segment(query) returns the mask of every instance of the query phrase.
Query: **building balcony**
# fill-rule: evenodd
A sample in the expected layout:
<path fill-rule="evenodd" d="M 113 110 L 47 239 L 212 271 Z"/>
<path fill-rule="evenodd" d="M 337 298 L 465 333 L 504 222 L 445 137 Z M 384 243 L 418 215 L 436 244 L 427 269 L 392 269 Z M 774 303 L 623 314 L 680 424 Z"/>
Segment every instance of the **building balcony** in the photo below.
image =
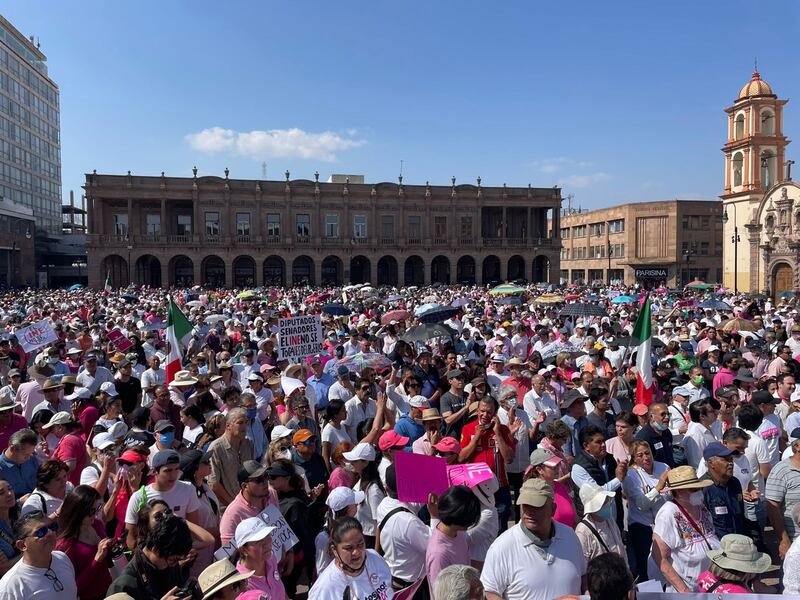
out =
<path fill-rule="evenodd" d="M 391 247 L 396 245 L 397 244 L 397 240 L 395 238 L 391 237 L 381 237 L 379 240 L 380 245 L 384 247 Z"/>
<path fill-rule="evenodd" d="M 295 240 L 295 242 L 299 245 L 310 245 L 311 241 L 311 240 L 310 236 L 302 236 L 298 235 Z"/>
<path fill-rule="evenodd" d="M 433 245 L 436 246 L 444 246 L 448 245 L 448 239 L 444 238 L 435 238 L 433 241 Z"/>
<path fill-rule="evenodd" d="M 279 245 L 281 242 L 281 237 L 278 235 L 269 235 L 264 238 L 264 243 L 267 245 Z"/>
<path fill-rule="evenodd" d="M 369 239 L 366 237 L 354 237 L 352 240 L 353 245 L 358 246 L 365 246 L 369 244 Z"/>
<path fill-rule="evenodd" d="M 411 246 L 418 246 L 422 244 L 422 239 L 417 237 L 410 237 L 406 239 L 408 240 L 406 245 Z"/>
<path fill-rule="evenodd" d="M 344 245 L 344 239 L 337 237 L 325 237 L 321 240 L 323 246 L 328 247 L 340 247 Z"/>
<path fill-rule="evenodd" d="M 248 234 L 240 234 L 236 236 L 236 242 L 242 244 L 249 244 L 256 241 L 256 239 L 252 236 Z"/>

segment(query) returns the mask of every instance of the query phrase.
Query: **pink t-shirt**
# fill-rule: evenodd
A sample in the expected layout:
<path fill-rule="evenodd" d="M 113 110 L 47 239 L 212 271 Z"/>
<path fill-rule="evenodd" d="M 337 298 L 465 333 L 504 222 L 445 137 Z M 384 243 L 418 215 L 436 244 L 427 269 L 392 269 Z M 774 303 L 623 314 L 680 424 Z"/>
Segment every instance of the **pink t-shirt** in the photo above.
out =
<path fill-rule="evenodd" d="M 56 549 L 64 552 L 71 559 L 75 572 L 79 598 L 99 598 L 104 597 L 112 581 L 108 566 L 106 561 L 96 562 L 94 558 L 97 551 L 97 546 L 84 543 L 75 538 L 66 539 L 62 538 L 56 541 Z M 103 523 L 96 519 L 93 527 L 102 540 L 105 536 L 105 529 Z"/>
<path fill-rule="evenodd" d="M 353 487 L 353 479 L 349 472 L 341 467 L 336 467 L 332 472 L 328 484 L 329 491 L 339 487 Z"/>
<path fill-rule="evenodd" d="M 436 579 L 440 571 L 449 566 L 455 564 L 470 565 L 469 548 L 465 532 L 459 531 L 454 539 L 438 529 L 438 527 L 434 527 L 431 532 L 426 551 L 426 563 L 427 581 L 430 591 L 431 598 L 435 600 L 433 592 Z"/>
<path fill-rule="evenodd" d="M 11 436 L 14 433 L 20 430 L 28 427 L 28 424 L 24 417 L 15 413 L 12 413 L 11 420 L 8 426 L 0 426 L 0 449 L 4 449 L 8 447 L 8 443 Z"/>
<path fill-rule="evenodd" d="M 573 529 L 575 528 L 576 522 L 576 513 L 573 502 L 566 487 L 562 482 L 555 481 L 553 486 L 556 505 L 555 513 L 553 518 L 557 521 Z"/>
<path fill-rule="evenodd" d="M 733 583 L 723 583 L 715 588 L 712 593 L 746 594 L 752 593 L 752 591 L 740 585 Z M 698 578 L 697 582 L 699 591 L 706 592 L 720 579 L 709 571 L 704 571 Z"/>
<path fill-rule="evenodd" d="M 220 521 L 220 538 L 223 545 L 229 542 L 235 535 L 236 526 L 243 520 L 247 518 L 256 516 L 264 510 L 250 505 L 244 498 L 240 491 L 225 510 Z M 279 509 L 279 503 L 276 492 L 270 488 L 266 506 L 272 505 Z"/>
<path fill-rule="evenodd" d="M 285 589 L 280 576 L 274 553 L 266 562 L 265 569 L 265 577 L 253 575 L 247 579 L 245 592 L 255 590 L 261 593 L 266 593 L 269 600 L 281 600 L 285 598 Z M 240 564 L 236 566 L 240 572 L 245 572 L 249 570 Z M 238 598 L 242 598 L 241 594 Z"/>
<path fill-rule="evenodd" d="M 52 456 L 52 458 L 61 460 L 65 462 L 71 460 L 75 460 L 75 467 L 68 477 L 69 481 L 73 483 L 75 486 L 80 485 L 80 475 L 87 463 L 87 454 L 85 444 L 81 438 L 75 434 L 71 433 L 66 435 L 61 439 Z"/>

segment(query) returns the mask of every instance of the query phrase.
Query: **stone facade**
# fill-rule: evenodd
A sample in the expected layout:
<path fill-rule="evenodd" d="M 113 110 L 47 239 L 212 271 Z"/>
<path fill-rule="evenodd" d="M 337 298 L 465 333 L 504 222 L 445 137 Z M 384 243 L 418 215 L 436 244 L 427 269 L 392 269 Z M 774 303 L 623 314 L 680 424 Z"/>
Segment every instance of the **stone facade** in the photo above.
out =
<path fill-rule="evenodd" d="M 291 179 L 288 171 L 284 181 L 230 180 L 227 168 L 224 177 L 202 176 L 191 177 L 86 174 L 85 186 L 88 214 L 87 246 L 89 286 L 101 287 L 108 275 L 114 287 L 130 283 L 163 286 L 200 284 L 209 287 L 242 287 L 301 284 L 336 285 L 367 282 L 377 285 L 420 285 L 432 283 L 492 283 L 510 280 L 558 282 L 560 243 L 557 235 L 561 200 L 560 188 L 482 187 L 480 178 L 473 184 L 440 186 L 387 183 L 320 182 L 318 173 L 313 180 Z M 547 227 L 555 218 L 555 228 Z"/>
<path fill-rule="evenodd" d="M 717 201 L 687 200 L 668 200 L 655 202 L 634 203 L 562 216 L 560 230 L 562 245 L 560 279 L 562 283 L 579 282 L 590 284 L 594 282 L 678 286 L 697 278 L 709 282 L 718 282 L 721 278 L 722 256 L 722 205 Z"/>
<path fill-rule="evenodd" d="M 36 234 L 33 210 L 0 196 L 0 289 L 7 287 L 36 287 L 35 256 L 35 240 Z"/>

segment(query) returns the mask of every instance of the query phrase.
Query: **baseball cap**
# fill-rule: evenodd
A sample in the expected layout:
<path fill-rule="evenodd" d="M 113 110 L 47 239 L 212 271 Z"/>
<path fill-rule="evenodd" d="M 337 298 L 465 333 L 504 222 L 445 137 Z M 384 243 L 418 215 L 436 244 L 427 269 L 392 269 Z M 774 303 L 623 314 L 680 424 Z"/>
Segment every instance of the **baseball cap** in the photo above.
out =
<path fill-rule="evenodd" d="M 102 432 L 95 435 L 92 439 L 92 444 L 94 448 L 101 450 L 111 447 L 115 445 L 115 440 L 110 434 L 106 432 Z"/>
<path fill-rule="evenodd" d="M 270 440 L 274 441 L 288 437 L 294 435 L 294 431 L 282 425 L 276 425 L 273 429 L 270 435 Z"/>
<path fill-rule="evenodd" d="M 709 353 L 712 352 L 721 350 L 720 349 L 720 347 L 712 344 L 712 345 L 709 346 L 707 350 Z"/>
<path fill-rule="evenodd" d="M 100 387 L 100 391 L 101 391 L 109 395 L 114 397 L 119 395 L 114 384 L 110 382 L 103 382 Z"/>
<path fill-rule="evenodd" d="M 674 396 L 679 395 L 687 398 L 692 396 L 692 392 L 684 386 L 680 386 L 673 389 L 672 394 Z"/>
<path fill-rule="evenodd" d="M 91 393 L 88 388 L 80 387 L 76 387 L 73 393 L 65 396 L 65 400 L 72 402 L 78 400 L 87 400 L 91 398 Z"/>
<path fill-rule="evenodd" d="M 543 506 L 548 499 L 553 499 L 553 488 L 547 484 L 541 478 L 531 478 L 524 482 L 520 491 L 516 504 L 519 505 L 528 505 L 538 508 Z"/>
<path fill-rule="evenodd" d="M 345 486 L 341 486 L 333 489 L 329 494 L 326 500 L 326 504 L 332 511 L 337 512 L 349 506 L 360 504 L 364 500 L 365 496 L 363 491 L 353 489 Z"/>
<path fill-rule="evenodd" d="M 234 542 L 237 548 L 241 548 L 245 544 L 262 540 L 276 530 L 276 527 L 267 525 L 260 517 L 251 517 L 243 520 L 236 526 L 234 538 Z"/>
<path fill-rule="evenodd" d="M 420 395 L 416 395 L 410 398 L 409 403 L 412 407 L 422 409 L 427 409 L 430 405 L 428 399 L 424 396 Z"/>
<path fill-rule="evenodd" d="M 154 433 L 160 433 L 170 428 L 174 429 L 174 425 L 171 421 L 164 419 L 157 421 L 153 429 Z"/>
<path fill-rule="evenodd" d="M 433 445 L 433 448 L 440 452 L 445 453 L 460 453 L 461 449 L 460 443 L 453 437 L 448 436 L 442 438 L 437 444 Z"/>
<path fill-rule="evenodd" d="M 180 455 L 174 450 L 163 450 L 156 453 L 153 457 L 151 463 L 153 469 L 157 470 L 162 467 L 171 464 L 180 464 Z"/>
<path fill-rule="evenodd" d="M 315 437 L 314 433 L 308 429 L 301 429 L 294 433 L 292 438 L 293 444 L 299 444 L 307 441 Z"/>
<path fill-rule="evenodd" d="M 566 409 L 570 407 L 574 403 L 577 401 L 585 401 L 585 398 L 576 390 L 569 390 L 564 396 L 561 407 L 562 409 Z"/>
<path fill-rule="evenodd" d="M 447 380 L 460 377 L 464 375 L 464 374 L 463 370 L 459 369 L 451 369 L 451 370 L 447 372 L 446 376 Z"/>
<path fill-rule="evenodd" d="M 632 413 L 638 416 L 642 416 L 647 414 L 648 413 L 648 409 L 647 405 L 641 403 L 637 403 L 634 407 L 633 406 Z"/>
<path fill-rule="evenodd" d="M 703 452 L 703 458 L 707 460 L 714 457 L 726 457 L 732 454 L 734 451 L 729 448 L 722 443 L 716 441 L 709 444 L 706 447 Z"/>
<path fill-rule="evenodd" d="M 374 447 L 370 444 L 362 442 L 354 447 L 351 451 L 342 453 L 342 455 L 347 461 L 365 460 L 370 461 L 374 460 L 376 455 Z"/>
<path fill-rule="evenodd" d="M 349 369 L 345 366 L 342 365 L 337 368 L 337 374 L 339 377 L 343 377 L 349 375 Z"/>
<path fill-rule="evenodd" d="M 771 404 L 779 404 L 780 400 L 772 396 L 767 390 L 761 390 L 756 392 L 751 395 L 751 402 L 756 405 L 773 403 Z"/>
<path fill-rule="evenodd" d="M 57 412 L 53 416 L 47 424 L 43 425 L 44 429 L 50 428 L 56 425 L 61 425 L 68 424 L 74 422 L 72 414 L 68 412 L 64 411 Z"/>
<path fill-rule="evenodd" d="M 388 430 L 380 436 L 378 444 L 380 450 L 385 451 L 393 447 L 403 448 L 409 443 L 409 438 L 405 436 L 402 436 L 394 430 Z"/>
<path fill-rule="evenodd" d="M 545 448 L 538 448 L 532 452 L 530 456 L 530 462 L 531 466 L 545 465 L 553 467 L 558 465 L 563 460 L 549 450 Z"/>
<path fill-rule="evenodd" d="M 290 477 L 296 473 L 292 465 L 287 463 L 286 461 L 279 461 L 274 463 L 266 469 L 266 473 L 271 477 Z"/>
<path fill-rule="evenodd" d="M 244 462 L 238 472 L 237 475 L 238 482 L 241 484 L 251 479 L 259 478 L 267 473 L 267 467 L 256 461 L 250 460 Z"/>

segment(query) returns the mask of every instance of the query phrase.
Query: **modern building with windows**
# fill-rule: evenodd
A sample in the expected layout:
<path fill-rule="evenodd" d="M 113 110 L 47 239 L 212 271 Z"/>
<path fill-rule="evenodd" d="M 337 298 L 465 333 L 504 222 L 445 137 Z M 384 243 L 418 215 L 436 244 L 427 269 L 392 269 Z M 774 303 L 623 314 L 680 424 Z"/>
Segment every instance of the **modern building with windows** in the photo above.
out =
<path fill-rule="evenodd" d="M 34 248 L 35 226 L 32 209 L 4 198 L 0 195 L 0 289 L 11 287 L 31 287 L 36 285 L 36 278 L 34 256 L 35 252 Z"/>
<path fill-rule="evenodd" d="M 711 282 L 720 282 L 722 277 L 722 206 L 718 201 L 668 200 L 666 201 L 634 203 L 562 216 L 559 230 L 562 246 L 560 252 L 560 283 L 613 283 L 679 286 L 695 279 Z"/>
<path fill-rule="evenodd" d="M 9 21 L 0 16 L 0 196 L 33 210 L 37 231 L 43 235 L 60 235 L 62 217 L 59 88 L 49 76 L 45 56 L 34 42 L 20 33 Z"/>
<path fill-rule="evenodd" d="M 560 241 L 558 237 L 561 196 L 560 188 L 507 187 L 483 187 L 479 177 L 474 184 L 457 184 L 453 177 L 450 186 L 408 185 L 402 182 L 366 184 L 359 176 L 333 176 L 330 181 L 292 179 L 287 171 L 283 181 L 230 180 L 227 168 L 223 177 L 198 176 L 195 168 L 192 177 L 87 174 L 84 187 L 88 214 L 87 246 L 89 286 L 100 287 L 109 275 L 113 285 L 184 286 L 198 284 L 208 287 L 288 286 L 301 284 L 334 285 L 369 282 L 375 285 L 421 285 L 433 283 L 492 283 L 515 280 L 558 282 Z"/>

